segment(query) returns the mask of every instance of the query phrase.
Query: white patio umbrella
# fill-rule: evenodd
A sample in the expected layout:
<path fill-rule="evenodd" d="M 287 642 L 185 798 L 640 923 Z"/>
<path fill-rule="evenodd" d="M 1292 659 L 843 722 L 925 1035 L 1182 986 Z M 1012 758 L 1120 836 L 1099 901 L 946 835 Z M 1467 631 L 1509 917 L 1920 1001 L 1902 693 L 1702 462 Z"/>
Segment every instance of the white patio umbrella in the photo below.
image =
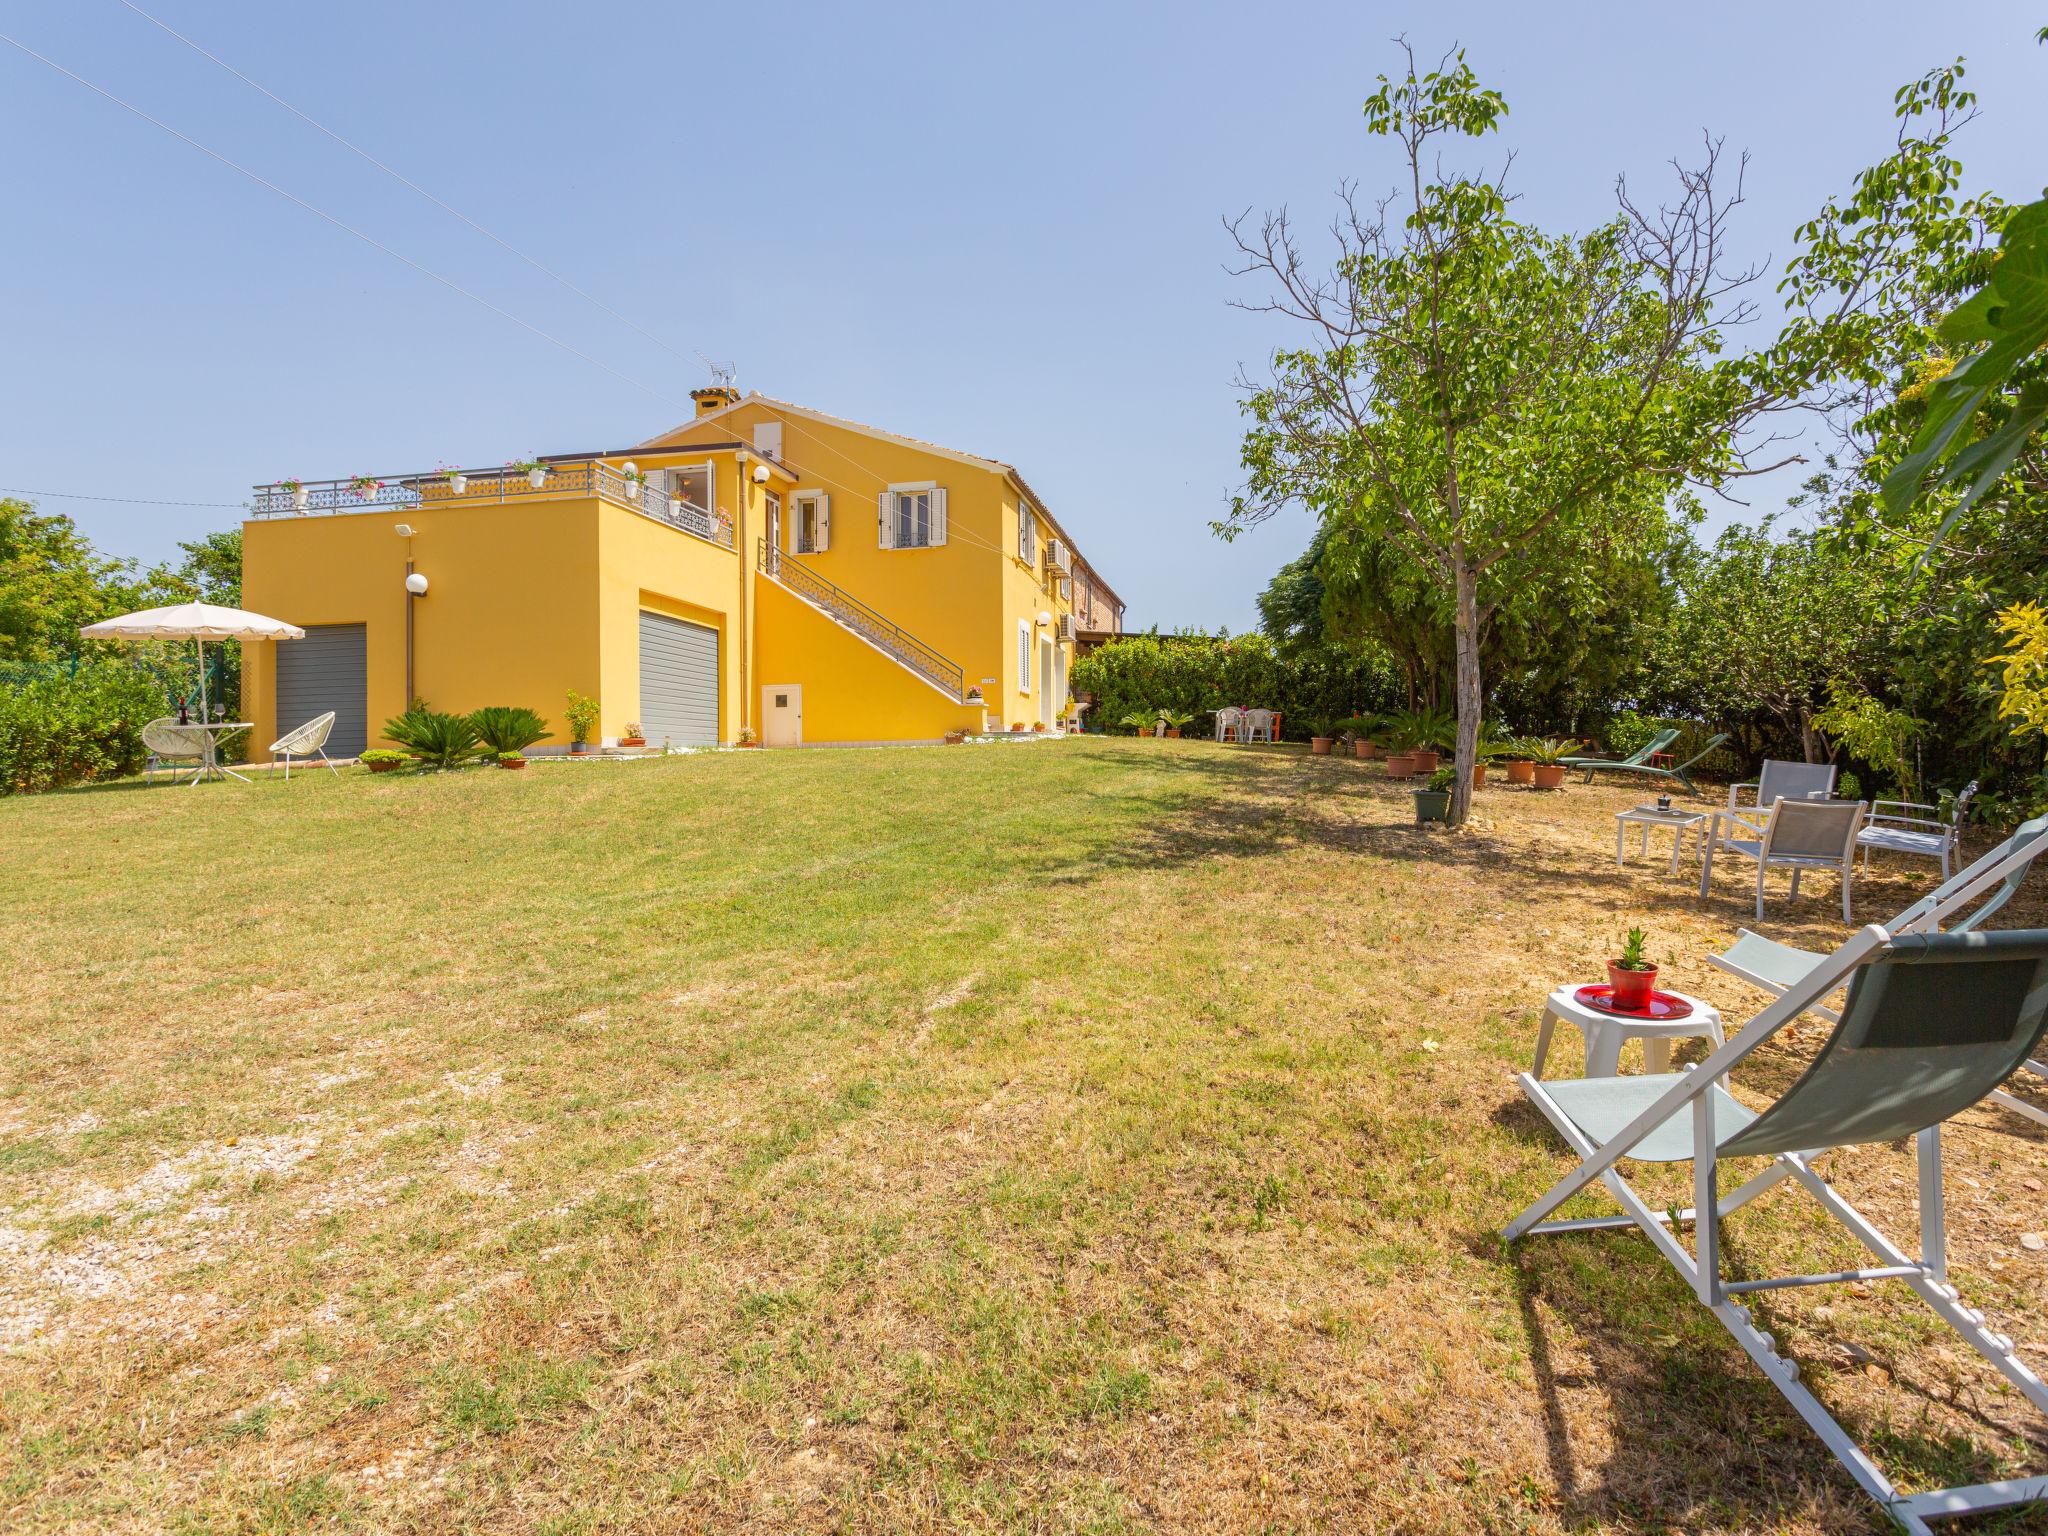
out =
<path fill-rule="evenodd" d="M 191 602 L 121 615 L 83 627 L 80 632 L 86 638 L 174 639 L 191 638 L 198 642 L 202 722 L 208 719 L 203 649 L 205 641 L 232 639 L 303 639 L 304 629 L 257 613 L 201 602 Z"/>

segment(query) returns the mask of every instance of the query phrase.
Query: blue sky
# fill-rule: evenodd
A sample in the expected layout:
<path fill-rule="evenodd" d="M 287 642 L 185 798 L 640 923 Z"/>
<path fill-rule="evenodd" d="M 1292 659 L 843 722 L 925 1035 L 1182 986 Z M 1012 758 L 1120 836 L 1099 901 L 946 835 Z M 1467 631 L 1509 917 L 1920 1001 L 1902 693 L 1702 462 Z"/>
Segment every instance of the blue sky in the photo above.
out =
<path fill-rule="evenodd" d="M 1339 177 L 1390 186 L 1389 146 L 1364 138 L 1358 107 L 1404 31 L 1425 52 L 1461 41 L 1481 76 L 1507 93 L 1522 213 L 1552 228 L 1580 228 L 1608 214 L 1618 171 L 1647 187 L 1708 128 L 1753 153 L 1738 254 L 1783 261 L 1794 226 L 1890 145 L 1892 89 L 1930 66 L 1964 53 L 1986 112 L 1962 143 L 1973 181 L 2019 197 L 2039 189 L 2048 100 L 2032 9 L 2015 5 L 1521 5 L 732 7 L 641 4 L 137 3 L 659 336 L 664 348 L 586 304 L 111 0 L 0 7 L 0 30 L 635 380 L 643 389 L 565 353 L 282 200 L 9 47 L 0 51 L 0 197 L 13 217 L 0 247 L 0 486 L 167 500 L 235 502 L 258 480 L 407 470 L 622 445 L 675 423 L 709 356 L 738 363 L 740 385 L 1018 463 L 1143 624 L 1250 627 L 1256 592 L 1309 534 L 1297 513 L 1226 546 L 1208 531 L 1237 479 L 1235 373 L 1285 334 L 1233 308 L 1221 214 L 1284 203 L 1318 226 Z M 51 499 L 110 551 L 150 558 L 236 517 L 234 510 Z M 1758 488 L 1759 514 L 1793 488 L 1783 476 Z"/>

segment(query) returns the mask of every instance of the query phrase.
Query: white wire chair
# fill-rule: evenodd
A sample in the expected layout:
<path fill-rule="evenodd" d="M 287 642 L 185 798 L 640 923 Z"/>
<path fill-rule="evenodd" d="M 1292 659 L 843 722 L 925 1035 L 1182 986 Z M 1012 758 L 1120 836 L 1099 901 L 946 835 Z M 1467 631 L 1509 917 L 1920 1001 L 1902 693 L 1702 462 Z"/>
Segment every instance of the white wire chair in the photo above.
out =
<path fill-rule="evenodd" d="M 142 727 L 139 738 L 150 755 L 145 765 L 145 783 L 153 782 L 154 774 L 161 769 L 170 773 L 175 784 L 180 764 L 192 764 L 195 775 L 203 771 L 208 744 L 204 732 L 181 724 L 169 716 L 151 720 Z"/>
<path fill-rule="evenodd" d="M 329 711 L 299 726 L 272 743 L 270 750 L 274 756 L 281 756 L 285 766 L 285 780 L 289 781 L 292 759 L 296 757 L 309 760 L 316 755 L 338 777 L 338 771 L 323 749 L 335 723 L 336 712 Z"/>

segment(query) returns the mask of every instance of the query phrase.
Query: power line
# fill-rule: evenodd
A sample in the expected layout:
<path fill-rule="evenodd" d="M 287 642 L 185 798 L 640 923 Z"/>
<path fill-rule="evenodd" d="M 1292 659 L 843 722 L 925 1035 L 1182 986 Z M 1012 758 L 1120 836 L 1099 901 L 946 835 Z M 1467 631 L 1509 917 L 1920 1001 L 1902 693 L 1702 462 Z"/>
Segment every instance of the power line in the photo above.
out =
<path fill-rule="evenodd" d="M 11 36 L 0 33 L 0 40 L 106 99 L 230 169 L 359 240 L 573 356 L 679 410 L 685 409 L 681 402 L 556 337 L 296 195 L 203 144 L 120 97 L 41 54 Z"/>
<path fill-rule="evenodd" d="M 687 361 L 685 355 L 621 312 L 608 305 L 462 211 L 454 207 L 359 146 L 139 6 L 132 0 L 119 0 L 122 5 L 222 69 L 424 199 L 428 201 L 679 360 Z M 693 348 L 696 357 L 715 372 L 718 367 L 709 357 Z"/>
<path fill-rule="evenodd" d="M 105 496 L 77 493 L 22 488 L 0 487 L 0 494 L 160 506 L 223 508 L 247 509 L 248 502 L 224 502 L 165 500 Z"/>

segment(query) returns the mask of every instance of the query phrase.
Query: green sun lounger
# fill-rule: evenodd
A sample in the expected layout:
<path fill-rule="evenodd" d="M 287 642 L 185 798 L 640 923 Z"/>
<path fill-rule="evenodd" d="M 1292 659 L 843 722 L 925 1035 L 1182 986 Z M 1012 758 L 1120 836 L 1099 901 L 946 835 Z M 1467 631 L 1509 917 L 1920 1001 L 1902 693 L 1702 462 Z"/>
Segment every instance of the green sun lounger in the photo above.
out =
<path fill-rule="evenodd" d="M 1603 769 L 1636 774 L 1682 784 L 1687 792 L 1696 795 L 1702 794 L 1690 777 L 1689 770 L 1705 759 L 1729 739 L 1727 732 L 1716 734 L 1685 762 L 1670 768 L 1652 766 L 1648 760 L 1652 755 L 1666 750 L 1681 734 L 1677 729 L 1665 729 L 1629 758 L 1617 759 L 1577 756 L 1561 759 L 1566 767 L 1585 770 L 1585 783 L 1592 783 L 1594 771 Z"/>

